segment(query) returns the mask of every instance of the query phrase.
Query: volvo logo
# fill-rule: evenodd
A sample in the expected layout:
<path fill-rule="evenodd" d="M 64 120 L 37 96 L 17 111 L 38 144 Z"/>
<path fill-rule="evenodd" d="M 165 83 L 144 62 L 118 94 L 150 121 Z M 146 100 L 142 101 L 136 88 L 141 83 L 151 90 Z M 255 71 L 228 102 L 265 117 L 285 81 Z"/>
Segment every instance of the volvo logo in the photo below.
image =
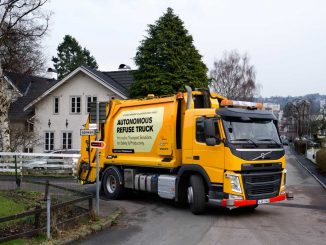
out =
<path fill-rule="evenodd" d="M 272 153 L 271 152 L 271 151 L 268 152 L 259 154 L 261 155 L 257 157 L 252 159 L 252 160 L 265 159 L 266 156 Z"/>

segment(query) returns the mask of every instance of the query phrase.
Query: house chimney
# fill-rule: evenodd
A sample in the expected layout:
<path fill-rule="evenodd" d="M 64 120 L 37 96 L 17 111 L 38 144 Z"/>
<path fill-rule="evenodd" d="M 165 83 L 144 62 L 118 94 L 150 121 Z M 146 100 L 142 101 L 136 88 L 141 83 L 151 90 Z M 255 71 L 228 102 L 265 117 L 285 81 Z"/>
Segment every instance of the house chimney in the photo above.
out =
<path fill-rule="evenodd" d="M 131 70 L 131 67 L 128 65 L 124 64 L 120 64 L 118 69 L 121 70 Z"/>
<path fill-rule="evenodd" d="M 53 68 L 48 68 L 46 74 L 46 78 L 49 79 L 53 80 L 57 80 L 57 71 Z"/>

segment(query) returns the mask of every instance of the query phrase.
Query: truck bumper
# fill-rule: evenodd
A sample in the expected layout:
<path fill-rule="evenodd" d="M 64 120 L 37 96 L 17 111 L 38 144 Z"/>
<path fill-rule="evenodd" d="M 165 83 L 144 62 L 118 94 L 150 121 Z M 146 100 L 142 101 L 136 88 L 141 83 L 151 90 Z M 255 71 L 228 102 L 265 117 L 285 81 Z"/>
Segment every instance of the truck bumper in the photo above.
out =
<path fill-rule="evenodd" d="M 255 205 L 266 204 L 281 201 L 285 200 L 287 197 L 287 193 L 283 193 L 283 194 L 271 198 L 259 200 L 247 200 L 229 199 L 225 199 L 225 198 L 221 200 L 214 199 L 210 199 L 209 201 L 210 203 L 224 207 L 230 208 L 234 208 L 246 206 L 251 206 Z"/>

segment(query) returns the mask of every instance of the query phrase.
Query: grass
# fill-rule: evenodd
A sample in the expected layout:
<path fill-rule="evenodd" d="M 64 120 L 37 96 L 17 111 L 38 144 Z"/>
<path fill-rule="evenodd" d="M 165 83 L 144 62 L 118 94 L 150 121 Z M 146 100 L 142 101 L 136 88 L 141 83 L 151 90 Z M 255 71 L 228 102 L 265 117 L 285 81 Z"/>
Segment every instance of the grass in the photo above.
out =
<path fill-rule="evenodd" d="M 34 208 L 36 204 L 43 204 L 42 199 L 41 193 L 34 191 L 27 191 L 21 190 L 17 189 L 19 190 L 4 191 L 0 191 L 0 197 L 6 199 L 11 202 L 16 204 L 23 205 L 25 209 L 23 210 L 27 210 L 31 208 Z M 5 215 L 3 216 L 8 216 L 6 215 Z M 1 214 L 0 217 L 2 216 Z"/>
<path fill-rule="evenodd" d="M 15 214 L 20 213 L 26 210 L 26 205 L 22 202 L 17 202 L 14 200 L 5 196 L 0 196 L 0 217 L 10 216 L 11 215 Z"/>
<path fill-rule="evenodd" d="M 44 243 L 47 239 L 45 235 L 39 235 L 32 238 L 28 238 L 18 239 L 12 240 L 1 244 L 6 245 L 33 245 L 40 244 Z"/>
<path fill-rule="evenodd" d="M 13 190 L 9 191 L 0 191 L 0 217 L 4 217 L 24 212 L 35 207 L 36 204 L 42 204 L 41 197 L 39 192 L 31 192 L 20 190 Z M 35 218 L 31 216 L 2 223 L 0 223 L 0 229 L 3 229 L 7 227 L 12 226 L 18 223 L 24 222 L 25 223 L 32 223 Z"/>

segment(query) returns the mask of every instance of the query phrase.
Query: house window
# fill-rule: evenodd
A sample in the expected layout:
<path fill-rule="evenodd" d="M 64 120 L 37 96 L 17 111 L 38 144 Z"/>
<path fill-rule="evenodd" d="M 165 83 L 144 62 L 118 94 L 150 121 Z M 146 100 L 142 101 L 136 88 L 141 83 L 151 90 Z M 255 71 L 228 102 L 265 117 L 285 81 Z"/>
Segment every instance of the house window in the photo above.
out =
<path fill-rule="evenodd" d="M 50 131 L 46 132 L 45 133 L 45 142 L 44 147 L 45 151 L 55 150 L 54 149 L 54 132 L 48 132 Z"/>
<path fill-rule="evenodd" d="M 81 97 L 79 96 L 74 96 L 72 97 L 71 98 L 71 113 L 80 113 L 81 111 Z"/>
<path fill-rule="evenodd" d="M 87 99 L 87 103 L 86 107 L 87 109 L 86 113 L 89 113 L 90 111 L 90 103 L 95 102 L 97 101 L 97 97 L 95 96 L 88 96 L 86 97 Z"/>
<path fill-rule="evenodd" d="M 25 131 L 28 132 L 34 132 L 34 124 L 28 121 L 26 122 L 25 123 Z"/>
<path fill-rule="evenodd" d="M 31 147 L 25 147 L 24 150 L 25 153 L 33 153 L 33 148 Z"/>
<path fill-rule="evenodd" d="M 54 97 L 54 114 L 59 114 L 59 97 Z"/>
<path fill-rule="evenodd" d="M 63 132 L 62 135 L 62 149 L 71 149 L 72 147 L 72 133 L 70 132 Z"/>

